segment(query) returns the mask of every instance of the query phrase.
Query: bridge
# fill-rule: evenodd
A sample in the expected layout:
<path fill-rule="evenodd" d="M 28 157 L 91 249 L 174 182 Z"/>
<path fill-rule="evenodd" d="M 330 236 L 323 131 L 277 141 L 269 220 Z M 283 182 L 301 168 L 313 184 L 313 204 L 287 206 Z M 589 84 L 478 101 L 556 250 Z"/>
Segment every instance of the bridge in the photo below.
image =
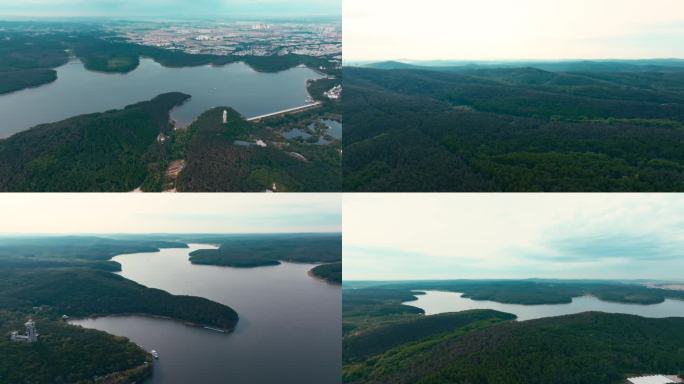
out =
<path fill-rule="evenodd" d="M 261 119 L 292 113 L 300 112 L 320 106 L 323 103 L 319 102 L 315 102 L 301 106 L 270 113 L 249 118 L 245 119 L 251 122 L 256 121 L 263 120 Z"/>

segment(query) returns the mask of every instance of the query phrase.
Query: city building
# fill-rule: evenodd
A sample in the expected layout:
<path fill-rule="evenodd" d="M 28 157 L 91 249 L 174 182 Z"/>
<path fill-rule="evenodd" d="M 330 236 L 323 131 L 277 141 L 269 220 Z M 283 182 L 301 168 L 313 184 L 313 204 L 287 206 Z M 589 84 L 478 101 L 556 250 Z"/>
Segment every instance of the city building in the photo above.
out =
<path fill-rule="evenodd" d="M 26 333 L 24 336 L 17 331 L 12 331 L 11 333 L 10 340 L 14 342 L 26 342 L 30 343 L 37 342 L 39 335 L 35 323 L 31 318 L 25 324 L 26 329 Z"/>

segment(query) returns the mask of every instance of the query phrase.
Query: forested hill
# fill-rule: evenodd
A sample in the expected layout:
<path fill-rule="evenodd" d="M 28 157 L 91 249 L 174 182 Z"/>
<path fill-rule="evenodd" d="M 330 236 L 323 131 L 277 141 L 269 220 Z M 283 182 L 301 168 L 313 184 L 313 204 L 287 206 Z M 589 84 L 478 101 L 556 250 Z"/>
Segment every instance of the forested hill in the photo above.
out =
<path fill-rule="evenodd" d="M 94 377 L 99 377 L 99 382 L 120 384 L 141 382 L 152 374 L 153 358 L 143 349 L 125 338 L 112 335 L 99 331 L 69 325 L 58 317 L 45 314 L 34 314 L 30 315 L 35 322 L 40 334 L 39 343 L 31 344 L 11 342 L 7 336 L 0 339 L 0 383 L 33 383 L 38 384 L 77 383 L 90 384 L 95 383 Z M 0 310 L 0 334 L 5 335 L 12 331 L 21 329 L 29 316 L 25 314 Z"/>
<path fill-rule="evenodd" d="M 635 59 L 633 60 L 577 60 L 555 61 L 483 61 L 433 61 L 409 63 L 394 61 L 373 62 L 355 66 L 378 69 L 418 69 L 451 72 L 461 72 L 482 69 L 513 69 L 527 67 L 537 68 L 545 71 L 560 72 L 633 72 L 680 71 L 684 70 L 684 59 Z"/>
<path fill-rule="evenodd" d="M 152 373 L 152 357 L 140 347 L 125 338 L 68 324 L 61 316 L 66 315 L 71 318 L 133 314 L 164 317 L 195 326 L 207 326 L 232 332 L 238 321 L 238 314 L 230 307 L 201 297 L 174 295 L 159 289 L 148 288 L 109 271 L 120 270 L 120 264 L 110 260 L 112 256 L 125 253 L 154 252 L 162 248 L 187 248 L 187 244 L 162 236 L 134 235 L 109 236 L 0 236 L 0 336 L 0 383 L 129 383 L 140 382 Z M 28 318 L 35 320 L 40 334 L 38 342 L 33 344 L 11 342 L 7 336 L 10 331 L 23 330 L 23 325 Z"/>
<path fill-rule="evenodd" d="M 357 191 L 684 191 L 684 152 L 680 150 L 684 137 L 684 71 L 673 68 L 657 71 L 581 71 L 553 72 L 531 67 L 517 68 L 474 68 L 456 71 L 413 69 L 392 69 L 344 68 L 345 96 L 341 104 L 345 118 L 343 173 L 345 190 Z"/>
<path fill-rule="evenodd" d="M 401 304 L 414 300 L 420 293 L 411 289 L 462 290 L 472 299 L 524 304 L 541 304 L 557 302 L 567 295 L 582 294 L 583 290 L 593 287 L 603 300 L 637 303 L 659 295 L 663 290 L 612 282 L 586 281 L 463 281 L 364 282 L 343 288 L 343 377 L 345 383 L 356 384 L 404 383 L 433 384 L 540 384 L 544 383 L 581 384 L 623 384 L 628 375 L 632 376 L 657 373 L 682 375 L 684 371 L 684 318 L 655 319 L 629 315 L 591 312 L 523 321 L 514 321 L 515 315 L 489 310 L 474 310 L 425 316 L 421 309 Z M 681 292 L 669 291 L 677 298 L 682 299 Z"/>
<path fill-rule="evenodd" d="M 232 331 L 238 320 L 237 312 L 227 306 L 199 297 L 172 295 L 162 290 L 148 288 L 113 273 L 86 269 L 34 269 L 32 270 L 8 270 L 0 271 L 0 302 L 2 308 L 15 310 L 29 313 L 33 307 L 47 306 L 46 308 L 59 314 L 66 314 L 72 317 L 102 316 L 118 314 L 139 314 L 168 317 L 176 320 L 219 328 Z"/>
<path fill-rule="evenodd" d="M 323 264 L 315 267 L 311 269 L 310 274 L 316 277 L 324 280 L 331 283 L 336 284 L 341 284 L 342 280 L 342 262 L 335 262 L 337 263 Z"/>
<path fill-rule="evenodd" d="M 219 249 L 206 249 L 193 251 L 190 255 L 191 263 L 198 264 L 218 265 L 236 267 L 253 267 L 280 264 L 281 261 L 309 263 L 331 263 L 340 261 L 342 257 L 342 245 L 341 234 L 275 234 L 273 235 L 243 235 L 227 236 L 221 239 Z"/>
<path fill-rule="evenodd" d="M 191 96 L 180 93 L 166 93 L 147 101 L 128 106 L 123 109 L 79 116 L 58 122 L 38 126 L 0 141 L 0 191 L 66 191 L 83 192 L 130 191 L 140 186 L 150 177 L 157 177 L 161 163 L 165 162 L 165 152 L 156 139 L 160 133 L 166 133 L 169 129 L 169 109 L 182 103 Z"/>
<path fill-rule="evenodd" d="M 648 319 L 629 315 L 594 313 L 581 314 L 520 322 L 513 322 L 425 338 L 418 342 L 407 343 L 397 346 L 392 342 L 390 348 L 360 363 L 347 363 L 344 368 L 345 383 L 368 383 L 464 384 L 471 383 L 494 384 L 540 384 L 544 383 L 575 384 L 622 384 L 628 376 L 651 373 L 684 374 L 684 355 L 681 347 L 684 342 L 684 318 Z M 405 336 L 403 334 L 382 334 L 383 343 Z M 426 317 L 417 322 L 428 322 L 431 317 Z M 395 325 L 396 330 L 403 330 L 401 326 Z M 346 344 L 348 349 L 355 344 Z"/>
<path fill-rule="evenodd" d="M 177 190 L 185 192 L 261 192 L 271 188 L 275 184 L 278 192 L 318 192 L 339 191 L 341 182 L 340 152 L 339 145 L 309 145 L 286 140 L 262 125 L 247 121 L 237 112 L 227 107 L 211 109 L 203 113 L 188 127 L 187 131 L 177 131 L 174 140 L 178 143 L 176 157 L 184 159 L 187 164 L 179 176 L 176 184 Z M 222 124 L 222 112 L 228 110 L 228 124 Z M 264 140 L 267 146 L 261 147 L 254 144 L 258 140 Z"/>

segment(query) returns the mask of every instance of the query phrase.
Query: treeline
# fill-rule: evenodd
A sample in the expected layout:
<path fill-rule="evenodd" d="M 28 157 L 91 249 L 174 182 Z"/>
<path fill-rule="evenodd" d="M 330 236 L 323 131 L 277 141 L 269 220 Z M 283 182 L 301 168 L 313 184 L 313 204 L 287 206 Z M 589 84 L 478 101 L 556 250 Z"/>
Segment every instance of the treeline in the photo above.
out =
<path fill-rule="evenodd" d="M 341 261 L 342 243 L 340 234 L 293 234 L 291 235 L 240 235 L 225 237 L 222 241 L 219 249 L 206 249 L 193 251 L 190 255 L 190 261 L 194 264 L 204 264 L 237 267 L 251 267 L 271 265 L 278 265 L 281 261 L 311 263 L 329 263 Z"/>
<path fill-rule="evenodd" d="M 680 149 L 684 134 L 684 71 L 650 72 L 589 72 L 553 73 L 533 68 L 476 69 L 455 72 L 416 70 L 383 70 L 347 68 L 344 75 L 345 95 L 342 104 L 345 118 L 343 173 L 345 190 L 393 191 L 684 191 L 684 154 Z"/>
<path fill-rule="evenodd" d="M 0 32 L 1 45 L 0 46 L 0 94 L 8 93 L 30 87 L 41 85 L 56 80 L 56 72 L 52 68 L 65 64 L 68 60 L 68 55 L 59 44 L 59 38 L 47 36 L 36 36 L 4 30 Z"/>
<path fill-rule="evenodd" d="M 311 274 L 314 276 L 329 282 L 337 284 L 341 284 L 342 280 L 342 262 L 336 262 L 338 263 L 324 264 L 315 267 L 311 270 Z"/>
<path fill-rule="evenodd" d="M 155 252 L 162 248 L 187 248 L 187 244 L 174 241 L 147 239 L 132 240 L 82 236 L 52 237 L 42 237 L 25 236 L 21 237 L 3 237 L 0 242 L 0 269 L 16 268 L 90 268 L 114 272 L 122 270 L 120 264 L 109 259 L 119 254 L 149 252 Z"/>
<path fill-rule="evenodd" d="M 421 281 L 401 283 L 386 284 L 378 289 L 392 289 L 403 290 L 407 292 L 415 290 L 432 290 L 458 292 L 463 293 L 463 297 L 482 301 L 487 300 L 501 303 L 529 305 L 558 304 L 570 303 L 573 298 L 590 295 L 602 300 L 615 302 L 647 305 L 661 303 L 667 298 L 684 299 L 684 292 L 654 288 L 641 285 L 607 281 L 540 280 L 447 280 L 445 281 Z"/>
<path fill-rule="evenodd" d="M 191 96 L 180 93 L 165 93 L 149 101 L 128 106 L 124 109 L 79 116 L 55 123 L 40 125 L 0 141 L 0 191 L 58 191 L 89 192 L 130 191 L 138 187 L 160 170 L 154 166 L 164 161 L 165 152 L 156 139 L 159 134 L 169 131 L 168 115 L 171 108 L 182 103 Z"/>

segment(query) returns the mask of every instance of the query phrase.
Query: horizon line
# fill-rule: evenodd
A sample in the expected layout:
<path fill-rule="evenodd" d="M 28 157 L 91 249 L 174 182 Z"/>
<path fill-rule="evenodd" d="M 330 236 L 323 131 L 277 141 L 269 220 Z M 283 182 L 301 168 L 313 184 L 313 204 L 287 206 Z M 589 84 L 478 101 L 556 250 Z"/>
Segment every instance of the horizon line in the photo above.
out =
<path fill-rule="evenodd" d="M 467 63 L 486 63 L 509 62 L 544 62 L 548 63 L 561 62 L 604 62 L 627 61 L 657 61 L 661 60 L 684 61 L 684 57 L 645 57 L 641 58 L 562 58 L 558 59 L 544 58 L 499 59 L 379 59 L 375 60 L 365 59 L 343 59 L 343 62 L 356 63 L 376 63 L 395 62 L 404 64 L 419 63 L 435 63 L 439 62 L 450 63 L 456 63 L 460 62 Z"/>
<path fill-rule="evenodd" d="M 342 231 L 305 231 L 303 232 L 95 232 L 83 233 L 61 232 L 38 232 L 34 233 L 22 232 L 0 232 L 0 237 L 15 236 L 86 236 L 109 235 L 228 235 L 232 234 L 241 235 L 291 235 L 314 234 L 342 234 Z"/>

